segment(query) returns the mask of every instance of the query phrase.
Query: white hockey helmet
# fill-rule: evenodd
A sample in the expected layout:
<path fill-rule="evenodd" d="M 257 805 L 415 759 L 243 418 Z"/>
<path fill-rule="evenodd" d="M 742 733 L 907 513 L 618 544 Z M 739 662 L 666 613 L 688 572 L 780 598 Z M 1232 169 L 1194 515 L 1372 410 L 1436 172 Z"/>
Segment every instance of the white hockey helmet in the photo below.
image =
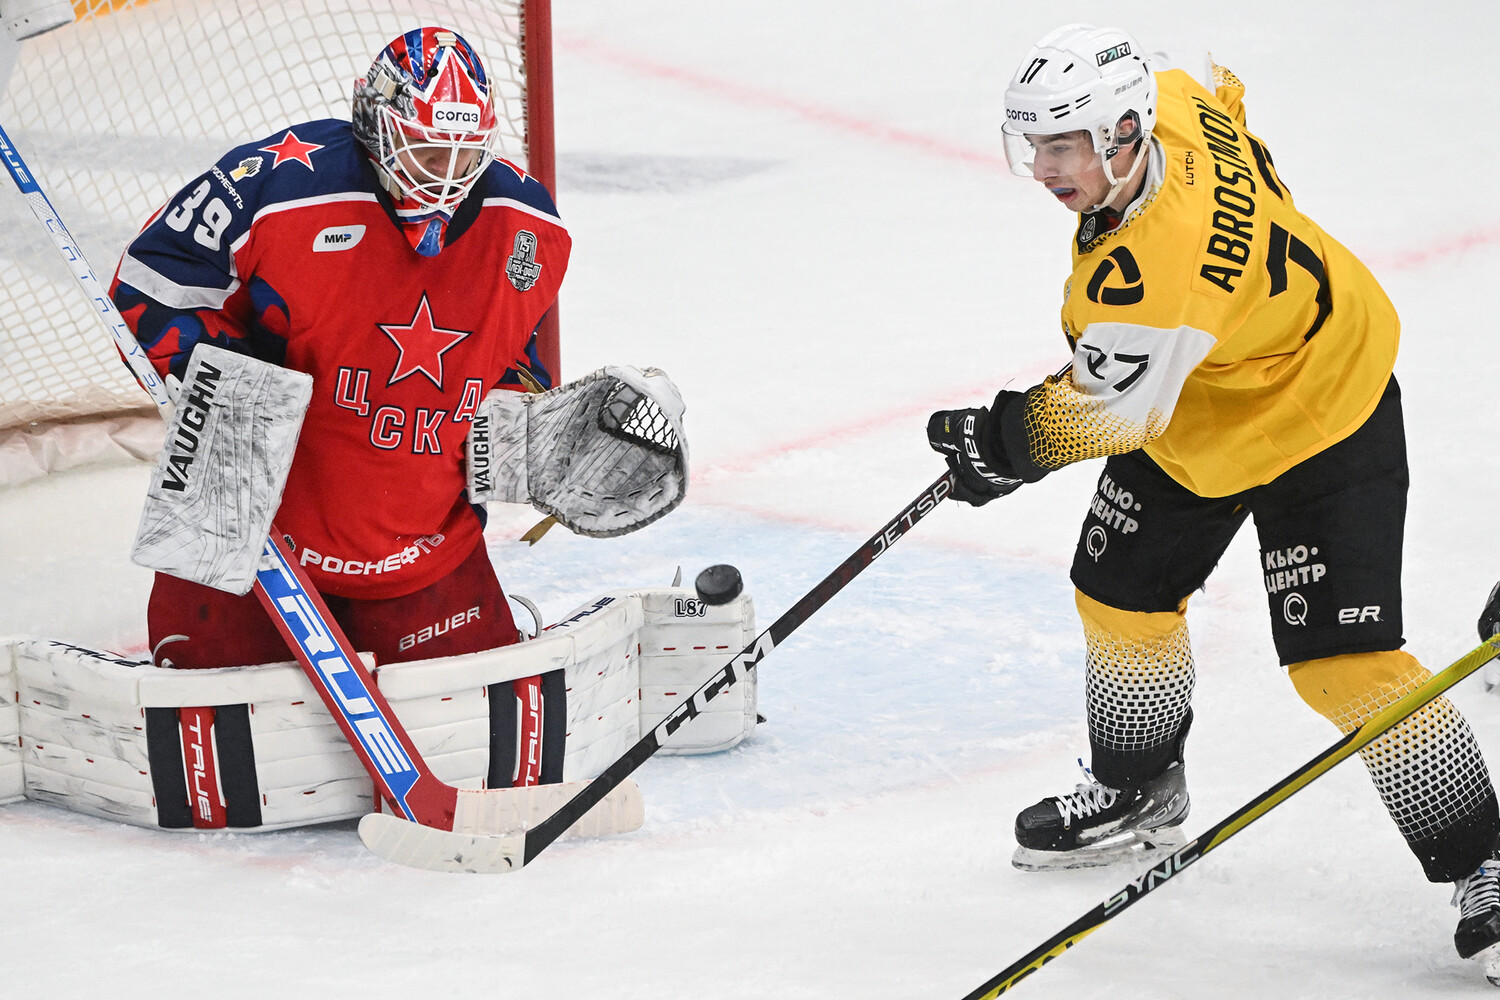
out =
<path fill-rule="evenodd" d="M 1072 23 L 1050 32 L 1030 50 L 1007 88 L 1004 100 L 1006 120 L 1002 127 L 1006 156 L 1013 173 L 1031 177 L 1034 151 L 1026 135 L 1051 135 L 1086 129 L 1108 172 L 1109 162 L 1121 147 L 1150 136 L 1156 121 L 1157 84 L 1138 42 L 1124 30 Z"/>

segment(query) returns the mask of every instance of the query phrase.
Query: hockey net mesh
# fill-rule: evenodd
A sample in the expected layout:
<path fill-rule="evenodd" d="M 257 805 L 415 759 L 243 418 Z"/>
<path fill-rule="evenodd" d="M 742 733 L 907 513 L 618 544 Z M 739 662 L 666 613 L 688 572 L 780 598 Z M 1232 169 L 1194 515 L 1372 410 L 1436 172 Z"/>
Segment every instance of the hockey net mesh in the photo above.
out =
<path fill-rule="evenodd" d="M 157 207 L 231 148 L 303 120 L 348 117 L 352 85 L 390 38 L 415 27 L 433 23 L 454 28 L 475 46 L 490 73 L 501 131 L 496 154 L 527 166 L 522 0 L 75 0 L 76 23 L 22 42 L 11 63 L 0 48 L 0 119 L 98 275 L 107 286 L 124 248 Z M 128 374 L 51 244 L 8 179 L 0 199 L 0 433 L 152 407 Z"/>

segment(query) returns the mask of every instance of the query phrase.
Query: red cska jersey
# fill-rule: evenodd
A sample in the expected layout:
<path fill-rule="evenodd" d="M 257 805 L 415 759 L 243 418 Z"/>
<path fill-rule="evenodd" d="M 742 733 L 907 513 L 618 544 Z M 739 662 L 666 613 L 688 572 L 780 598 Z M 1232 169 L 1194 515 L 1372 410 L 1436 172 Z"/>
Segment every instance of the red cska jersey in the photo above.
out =
<path fill-rule="evenodd" d="M 277 518 L 318 590 L 347 597 L 377 599 L 411 594 L 456 568 L 482 539 L 482 524 L 465 496 L 464 441 L 481 398 L 497 386 L 521 387 L 516 371 L 524 369 L 546 385 L 550 380 L 535 358 L 534 329 L 554 300 L 568 262 L 571 242 L 543 185 L 502 160 L 494 162 L 452 216 L 440 254 L 421 257 L 401 231 L 368 157 L 346 121 L 310 122 L 235 149 L 167 203 L 128 247 L 110 294 L 159 371 L 181 377 L 194 345 L 205 341 L 312 375 L 314 389 Z"/>

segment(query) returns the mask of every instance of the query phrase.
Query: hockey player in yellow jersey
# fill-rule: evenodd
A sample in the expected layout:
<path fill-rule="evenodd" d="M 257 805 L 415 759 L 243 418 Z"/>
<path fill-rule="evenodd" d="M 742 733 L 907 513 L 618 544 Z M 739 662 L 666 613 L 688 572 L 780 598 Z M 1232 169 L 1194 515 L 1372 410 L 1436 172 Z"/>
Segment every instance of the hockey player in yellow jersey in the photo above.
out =
<path fill-rule="evenodd" d="M 1015 865 L 1029 869 L 1083 867 L 1125 861 L 1181 845 L 1189 800 L 1183 763 L 1195 673 L 1185 609 L 1247 517 L 1255 519 L 1276 649 L 1299 696 L 1347 733 L 1431 675 L 1403 647 L 1400 572 L 1407 471 L 1399 389 L 1392 373 L 1400 333 L 1397 313 L 1373 276 L 1356 257 L 1298 210 L 1265 142 L 1247 128 L 1241 82 L 1205 57 L 1198 66 L 1175 67 L 1120 30 L 1070 24 L 1047 35 L 1023 59 L 1005 94 L 1004 136 L 1008 161 L 1079 217 L 1061 315 L 1072 363 L 1027 392 L 1001 391 L 989 407 L 935 412 L 927 433 L 956 474 L 955 497 L 978 506 L 1075 461 L 1107 459 L 1080 534 L 1072 571 L 1086 643 L 1085 687 L 1092 761 L 1076 790 L 1028 806 L 1017 818 Z M 1454 883 L 1459 954 L 1483 957 L 1500 985 L 1500 813 L 1485 761 L 1465 720 L 1446 698 L 1438 698 L 1360 752 L 1378 792 L 1430 881 Z"/>

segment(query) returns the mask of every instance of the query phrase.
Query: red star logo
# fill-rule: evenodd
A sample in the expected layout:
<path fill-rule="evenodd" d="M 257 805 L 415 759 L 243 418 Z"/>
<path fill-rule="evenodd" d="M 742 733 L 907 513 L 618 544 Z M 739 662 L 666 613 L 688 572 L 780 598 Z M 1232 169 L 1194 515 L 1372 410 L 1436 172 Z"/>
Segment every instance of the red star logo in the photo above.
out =
<path fill-rule="evenodd" d="M 377 325 L 396 344 L 401 353 L 387 383 L 388 387 L 417 372 L 424 374 L 441 390 L 443 385 L 442 354 L 470 335 L 469 331 L 450 330 L 435 326 L 427 296 L 424 292 L 415 314 L 407 325 Z"/>
<path fill-rule="evenodd" d="M 260 151 L 272 153 L 274 157 L 272 168 L 278 167 L 283 160 L 302 162 L 310 171 L 314 169 L 310 156 L 314 152 L 326 147 L 322 145 L 302 141 L 298 139 L 293 131 L 289 130 L 281 142 L 267 147 L 260 147 Z"/>

